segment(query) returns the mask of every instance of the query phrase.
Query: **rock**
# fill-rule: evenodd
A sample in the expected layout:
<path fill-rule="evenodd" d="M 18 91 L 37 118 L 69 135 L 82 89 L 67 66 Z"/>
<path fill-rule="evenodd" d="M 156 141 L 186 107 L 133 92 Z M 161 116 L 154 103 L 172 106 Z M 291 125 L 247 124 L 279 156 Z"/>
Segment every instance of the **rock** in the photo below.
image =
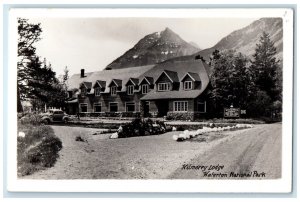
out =
<path fill-rule="evenodd" d="M 79 141 L 84 142 L 86 141 L 80 136 L 76 136 L 75 141 Z"/>
<path fill-rule="evenodd" d="M 177 135 L 174 135 L 172 136 L 173 140 L 177 141 L 178 137 Z"/>
<path fill-rule="evenodd" d="M 123 128 L 124 127 L 120 126 L 117 131 L 118 133 L 122 133 L 123 132 Z"/>
<path fill-rule="evenodd" d="M 110 137 L 110 139 L 117 139 L 118 137 L 118 133 L 116 132 L 117 133 L 113 133 Z"/>
<path fill-rule="evenodd" d="M 189 134 L 189 130 L 184 130 L 184 134 Z"/>
<path fill-rule="evenodd" d="M 25 133 L 23 132 L 19 132 L 18 135 L 20 137 L 25 137 Z"/>

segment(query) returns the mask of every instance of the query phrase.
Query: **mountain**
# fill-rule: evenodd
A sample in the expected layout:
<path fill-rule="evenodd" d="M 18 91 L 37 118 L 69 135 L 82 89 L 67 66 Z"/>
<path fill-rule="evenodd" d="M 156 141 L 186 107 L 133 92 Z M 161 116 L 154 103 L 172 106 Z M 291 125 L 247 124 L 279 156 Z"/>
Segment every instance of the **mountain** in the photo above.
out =
<path fill-rule="evenodd" d="M 192 41 L 190 42 L 189 43 L 189 44 L 197 48 L 201 51 L 202 50 L 197 43 L 196 43 Z"/>
<path fill-rule="evenodd" d="M 251 57 L 254 54 L 256 45 L 259 41 L 261 35 L 263 31 L 267 32 L 270 36 L 270 37 L 274 44 L 277 49 L 277 53 L 276 57 L 282 61 L 283 39 L 283 33 L 282 18 L 262 18 L 255 21 L 249 25 L 243 28 L 233 32 L 227 36 L 223 38 L 214 46 L 210 48 L 202 50 L 193 55 L 200 55 L 208 60 L 213 51 L 217 49 L 220 50 L 228 49 L 232 49 Z"/>
<path fill-rule="evenodd" d="M 130 49 L 121 56 L 108 65 L 105 69 L 117 69 L 129 67 L 140 66 L 148 65 L 157 63 L 162 62 L 171 58 L 187 55 L 191 55 L 201 50 L 200 49 L 183 40 L 180 36 L 174 33 L 171 29 L 167 28 L 161 32 L 157 32 L 147 35 L 138 42 L 134 47 Z"/>

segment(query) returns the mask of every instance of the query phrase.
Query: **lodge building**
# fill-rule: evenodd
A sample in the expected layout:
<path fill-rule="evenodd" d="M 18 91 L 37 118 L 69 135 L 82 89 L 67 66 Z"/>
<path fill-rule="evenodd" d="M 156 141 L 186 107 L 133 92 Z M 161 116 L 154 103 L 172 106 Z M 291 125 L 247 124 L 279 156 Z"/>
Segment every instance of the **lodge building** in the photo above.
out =
<path fill-rule="evenodd" d="M 123 117 L 133 117 L 139 115 L 146 117 L 160 117 L 167 116 L 174 119 L 185 119 L 192 120 L 206 116 L 208 107 L 206 96 L 206 90 L 209 83 L 209 78 L 208 74 L 209 68 L 207 64 L 201 60 L 196 60 L 176 61 L 168 61 L 154 65 L 108 70 L 86 73 L 83 68 L 80 74 L 73 75 L 69 80 L 68 101 L 67 113 L 104 117 L 122 116 Z"/>

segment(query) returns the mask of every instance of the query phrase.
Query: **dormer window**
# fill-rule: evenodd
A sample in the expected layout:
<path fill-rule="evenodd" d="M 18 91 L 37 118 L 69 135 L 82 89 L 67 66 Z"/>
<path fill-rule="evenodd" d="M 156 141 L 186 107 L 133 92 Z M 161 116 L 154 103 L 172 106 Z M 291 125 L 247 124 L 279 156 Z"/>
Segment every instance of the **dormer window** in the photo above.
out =
<path fill-rule="evenodd" d="M 90 82 L 84 82 L 80 84 L 80 93 L 83 98 L 88 92 L 90 92 L 90 91 L 92 87 L 92 83 Z"/>
<path fill-rule="evenodd" d="M 170 83 L 158 83 L 158 91 L 169 91 L 170 89 Z"/>
<path fill-rule="evenodd" d="M 149 85 L 147 84 L 143 84 L 142 87 L 142 94 L 147 94 L 149 90 Z"/>
<path fill-rule="evenodd" d="M 177 72 L 170 71 L 168 70 L 164 70 L 161 74 L 157 79 L 155 82 L 156 86 L 156 90 L 159 91 L 169 91 L 178 90 L 179 84 L 180 84 L 179 81 Z"/>
<path fill-rule="evenodd" d="M 184 84 L 184 90 L 191 90 L 192 88 L 192 81 L 185 81 Z"/>
<path fill-rule="evenodd" d="M 86 88 L 82 87 L 81 90 L 81 96 L 85 96 L 87 92 Z"/>
<path fill-rule="evenodd" d="M 128 85 L 127 88 L 127 94 L 129 95 L 133 95 L 134 87 L 133 85 Z"/>
<path fill-rule="evenodd" d="M 97 88 L 95 88 L 95 96 L 100 96 L 101 94 L 101 88 L 99 87 Z"/>
<path fill-rule="evenodd" d="M 117 92 L 117 86 L 112 86 L 111 89 L 111 95 L 116 95 L 117 94 L 116 90 Z"/>
<path fill-rule="evenodd" d="M 102 96 L 101 95 L 101 93 L 105 91 L 106 85 L 106 81 L 98 80 L 97 80 L 94 85 L 93 87 L 94 89 L 94 93 L 96 97 Z"/>

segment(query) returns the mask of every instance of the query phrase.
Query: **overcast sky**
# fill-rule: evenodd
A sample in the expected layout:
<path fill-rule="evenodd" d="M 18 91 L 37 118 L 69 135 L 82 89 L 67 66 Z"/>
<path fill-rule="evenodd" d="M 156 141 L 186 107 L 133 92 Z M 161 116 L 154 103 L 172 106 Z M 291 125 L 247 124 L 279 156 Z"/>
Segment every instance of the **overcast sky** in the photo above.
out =
<path fill-rule="evenodd" d="M 220 19 L 216 18 L 191 18 L 187 19 L 161 18 L 82 18 L 78 19 L 74 18 L 35 18 L 28 21 L 34 23 L 41 22 L 42 31 L 42 40 L 36 43 L 37 50 L 37 54 L 51 63 L 54 70 L 58 75 L 63 74 L 63 69 L 67 66 L 70 71 L 70 75 L 77 73 L 83 68 L 88 72 L 102 70 L 115 59 L 131 48 L 142 38 L 146 35 L 154 32 L 161 31 L 168 27 L 188 42 L 194 41 L 199 47 L 203 49 L 211 47 L 224 37 L 233 31 L 244 27 L 250 24 L 257 19 L 251 18 L 224 18 Z"/>

